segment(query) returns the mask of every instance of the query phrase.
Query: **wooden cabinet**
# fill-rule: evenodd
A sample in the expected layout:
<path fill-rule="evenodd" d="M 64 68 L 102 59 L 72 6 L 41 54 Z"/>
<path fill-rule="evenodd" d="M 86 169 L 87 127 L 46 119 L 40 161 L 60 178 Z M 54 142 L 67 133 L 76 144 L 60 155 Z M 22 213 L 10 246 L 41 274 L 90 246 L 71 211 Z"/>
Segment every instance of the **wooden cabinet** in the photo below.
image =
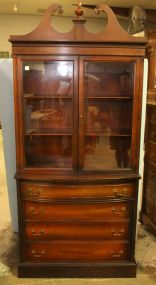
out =
<path fill-rule="evenodd" d="M 145 160 L 144 179 L 143 200 L 142 206 L 141 217 L 143 223 L 152 233 L 156 235 L 156 191 L 155 187 L 156 183 L 156 132 L 156 104 L 154 100 L 153 101 L 149 100 L 147 104 L 146 125 L 145 151 Z"/>
<path fill-rule="evenodd" d="M 156 235 L 156 191 L 155 187 L 156 179 L 156 31 L 147 31 L 148 43 L 146 51 L 149 63 L 148 74 L 148 86 L 147 97 L 146 120 L 146 126 L 145 145 L 144 176 L 143 199 L 142 203 L 141 220 L 146 227 L 154 234 Z"/>
<path fill-rule="evenodd" d="M 52 5 L 47 11 L 38 28 L 26 36 L 10 36 L 13 48 L 15 92 L 16 144 L 17 170 L 16 174 L 18 193 L 19 217 L 20 261 L 18 267 L 18 276 L 27 277 L 132 277 L 136 275 L 136 264 L 134 259 L 136 218 L 139 172 L 138 174 L 142 94 L 143 64 L 145 49 L 145 39 L 141 39 L 130 36 L 120 27 L 110 8 L 103 4 L 99 4 L 99 10 L 107 12 L 109 20 L 107 26 L 102 33 L 92 34 L 85 29 L 85 18 L 77 17 L 73 22 L 73 29 L 69 33 L 63 34 L 55 31 L 48 23 L 51 14 L 58 10 L 59 5 Z"/>

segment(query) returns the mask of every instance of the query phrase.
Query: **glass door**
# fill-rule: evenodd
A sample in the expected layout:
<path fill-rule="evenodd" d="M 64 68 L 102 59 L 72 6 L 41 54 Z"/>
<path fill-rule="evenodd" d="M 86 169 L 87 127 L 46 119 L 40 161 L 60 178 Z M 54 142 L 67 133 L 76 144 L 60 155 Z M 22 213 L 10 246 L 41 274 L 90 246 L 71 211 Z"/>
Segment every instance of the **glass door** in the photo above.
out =
<path fill-rule="evenodd" d="M 80 162 L 80 168 L 87 170 L 110 170 L 127 169 L 131 168 L 132 127 L 133 107 L 134 79 L 134 62 L 105 60 L 101 57 L 100 60 L 94 59 L 81 60 L 81 71 L 83 75 L 83 82 L 81 85 L 81 93 L 79 102 L 80 116 L 80 147 L 81 151 Z"/>
<path fill-rule="evenodd" d="M 29 61 L 30 60 L 23 61 L 23 92 L 24 126 L 24 137 L 25 167 L 43 168 L 70 169 L 74 168 L 74 166 L 76 159 L 76 147 L 77 143 L 75 125 L 75 115 L 73 108 L 77 96 L 74 91 L 74 64 L 74 59 L 59 59 L 38 61 L 33 60 Z"/>

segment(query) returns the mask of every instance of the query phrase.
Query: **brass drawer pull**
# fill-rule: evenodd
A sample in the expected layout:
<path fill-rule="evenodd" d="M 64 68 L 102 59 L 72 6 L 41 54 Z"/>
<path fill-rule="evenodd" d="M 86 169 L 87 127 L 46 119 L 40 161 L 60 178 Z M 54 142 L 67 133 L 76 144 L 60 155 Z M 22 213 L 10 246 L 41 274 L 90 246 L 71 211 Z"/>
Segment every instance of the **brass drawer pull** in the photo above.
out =
<path fill-rule="evenodd" d="M 41 210 L 36 210 L 35 207 L 30 207 L 30 208 L 32 215 L 38 215 L 44 213 L 44 210 L 42 206 L 40 209 Z"/>
<path fill-rule="evenodd" d="M 112 207 L 112 211 L 114 215 L 121 215 L 125 212 L 126 208 L 124 207 L 123 206 L 119 212 L 118 208 L 117 210 L 116 207 Z"/>
<path fill-rule="evenodd" d="M 128 191 L 128 188 L 124 187 L 125 188 L 121 189 L 121 192 L 119 189 L 115 188 L 113 190 L 113 194 L 115 194 L 115 196 L 119 197 L 117 196 L 121 197 L 125 196 L 127 191 Z M 120 191 L 120 192 L 119 193 L 119 191 Z"/>
<path fill-rule="evenodd" d="M 28 189 L 28 194 L 32 196 L 36 196 L 34 197 L 40 196 L 40 195 L 43 190 L 41 189 L 36 190 L 38 191 L 33 191 L 33 189 L 31 188 Z"/>
<path fill-rule="evenodd" d="M 33 257 L 38 258 L 42 258 L 43 256 L 46 252 L 45 250 L 41 250 L 38 254 L 36 251 L 37 250 L 32 250 L 31 252 L 33 256 Z"/>
<path fill-rule="evenodd" d="M 114 232 L 116 231 L 113 229 L 111 230 L 113 237 L 121 237 L 122 235 L 125 231 L 126 230 L 122 229 L 118 232 Z"/>
<path fill-rule="evenodd" d="M 114 251 L 111 251 L 112 257 L 114 258 L 118 258 L 122 256 L 124 252 L 125 251 L 121 250 L 117 253 L 114 253 Z"/>
<path fill-rule="evenodd" d="M 39 233 L 36 233 L 35 229 L 32 229 L 32 236 L 37 237 L 39 237 L 44 236 L 45 232 L 44 228 L 43 230 L 42 228 Z"/>

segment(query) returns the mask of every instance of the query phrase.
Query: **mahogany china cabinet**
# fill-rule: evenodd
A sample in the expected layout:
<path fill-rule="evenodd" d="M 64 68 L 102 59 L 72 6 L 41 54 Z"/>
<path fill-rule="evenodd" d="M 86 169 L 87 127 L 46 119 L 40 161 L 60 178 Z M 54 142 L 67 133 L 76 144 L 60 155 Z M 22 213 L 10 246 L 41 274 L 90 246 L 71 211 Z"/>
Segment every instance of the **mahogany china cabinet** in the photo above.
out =
<path fill-rule="evenodd" d="M 18 266 L 18 276 L 23 277 L 134 277 L 136 273 L 136 265 L 134 255 L 135 247 L 136 219 L 139 175 L 138 170 L 142 96 L 143 66 L 146 39 L 131 37 L 119 24 L 111 9 L 103 3 L 97 7 L 97 12 L 105 12 L 108 16 L 107 25 L 102 32 L 94 34 L 86 30 L 85 25 L 86 19 L 79 15 L 73 19 L 73 29 L 67 33 L 60 33 L 53 29 L 50 22 L 52 14 L 62 9 L 59 5 L 53 5 L 48 8 L 39 26 L 29 34 L 22 36 L 11 36 L 12 51 L 14 62 L 16 142 L 17 171 L 16 175 L 18 194 L 20 260 Z"/>
<path fill-rule="evenodd" d="M 143 223 L 152 233 L 156 235 L 156 31 L 148 31 L 147 38 L 148 36 L 147 55 L 149 62 L 148 90 L 147 95 L 147 100 L 146 123 L 145 147 L 144 173 L 143 199 L 141 215 L 141 219 Z"/>

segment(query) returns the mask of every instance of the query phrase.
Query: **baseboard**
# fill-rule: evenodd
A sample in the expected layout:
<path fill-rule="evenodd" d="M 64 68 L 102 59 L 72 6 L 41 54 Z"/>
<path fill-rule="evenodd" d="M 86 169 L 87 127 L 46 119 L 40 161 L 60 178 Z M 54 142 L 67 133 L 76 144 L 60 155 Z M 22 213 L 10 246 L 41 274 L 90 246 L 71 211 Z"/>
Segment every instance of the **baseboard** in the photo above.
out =
<path fill-rule="evenodd" d="M 109 263 L 89 263 L 91 264 L 85 263 L 75 263 L 77 264 L 69 263 L 63 263 L 59 264 L 55 263 L 51 264 L 42 264 L 24 263 L 20 263 L 18 266 L 18 277 L 31 278 L 50 278 L 48 277 L 57 278 L 132 278 L 136 277 L 136 263 L 134 262 L 126 263 L 128 262 L 120 262 L 118 263 L 113 263 L 115 264 Z"/>

